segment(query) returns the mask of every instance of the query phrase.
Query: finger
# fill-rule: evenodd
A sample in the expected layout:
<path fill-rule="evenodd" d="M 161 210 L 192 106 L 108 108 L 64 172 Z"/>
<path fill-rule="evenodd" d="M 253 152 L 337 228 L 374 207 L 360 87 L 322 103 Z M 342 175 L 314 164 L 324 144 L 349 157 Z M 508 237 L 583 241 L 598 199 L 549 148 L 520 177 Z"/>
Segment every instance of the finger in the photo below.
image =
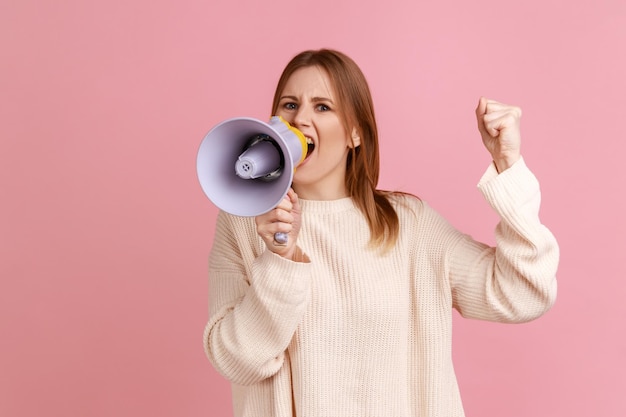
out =
<path fill-rule="evenodd" d="M 518 124 L 521 116 L 521 109 L 518 107 L 508 105 L 491 100 L 487 100 L 485 107 L 486 113 L 482 116 L 484 126 L 487 132 L 493 137 L 498 136 L 500 130 L 509 126 L 513 127 Z"/>
<path fill-rule="evenodd" d="M 255 217 L 255 221 L 257 228 L 260 232 L 262 230 L 266 233 L 272 233 L 276 230 L 270 230 L 274 225 L 284 223 L 289 224 L 293 222 L 293 216 L 290 212 L 280 209 L 274 209 L 260 216 Z"/>
<path fill-rule="evenodd" d="M 517 124 L 518 118 L 512 113 L 508 111 L 504 111 L 502 112 L 492 113 L 488 114 L 484 117 L 484 121 L 486 129 L 492 137 L 497 137 L 502 130 L 515 127 Z"/>
<path fill-rule="evenodd" d="M 290 199 L 289 196 L 285 196 L 277 206 L 275 209 L 278 209 L 283 210 L 289 212 L 293 209 L 293 204 Z"/>
<path fill-rule="evenodd" d="M 496 121 L 492 121 L 490 122 L 486 122 L 485 125 L 485 130 L 486 132 L 490 137 L 495 138 L 499 136 L 501 128 L 502 128 L 500 124 Z"/>
<path fill-rule="evenodd" d="M 288 242 L 288 233 L 278 232 L 274 234 L 274 245 L 279 246 L 286 246 Z"/>
<path fill-rule="evenodd" d="M 270 230 L 272 234 L 278 232 L 284 232 L 288 233 L 292 231 L 293 227 L 293 218 L 287 218 L 289 219 L 274 222 L 269 225 L 268 230 Z"/>
<path fill-rule="evenodd" d="M 299 214 L 300 210 L 300 207 L 298 195 L 296 193 L 292 188 L 290 188 L 287 195 L 289 197 L 292 204 L 292 211 L 298 212 Z"/>
<path fill-rule="evenodd" d="M 521 118 L 522 113 L 521 108 L 515 106 L 505 105 L 499 103 L 494 104 L 487 104 L 485 116 L 487 116 L 495 114 L 499 115 L 506 114 L 510 114 L 517 118 Z"/>
<path fill-rule="evenodd" d="M 293 188 L 289 188 L 289 189 L 286 196 L 288 198 L 292 204 L 295 204 L 297 202 L 298 198 L 298 197 Z"/>
<path fill-rule="evenodd" d="M 487 100 L 485 108 L 485 114 L 488 114 L 504 112 L 509 112 L 516 116 L 516 117 L 520 118 L 522 114 L 521 108 L 516 106 L 509 105 L 492 100 Z"/>
<path fill-rule="evenodd" d="M 285 199 L 289 201 L 291 204 L 290 209 L 291 211 L 295 210 L 297 211 L 299 210 L 299 206 L 298 197 L 294 190 L 290 187 L 285 197 Z"/>
<path fill-rule="evenodd" d="M 484 123 L 487 124 L 500 119 L 502 123 L 507 124 L 514 125 L 518 123 L 520 118 L 520 112 L 513 108 L 507 108 L 507 109 L 491 112 L 484 115 L 483 120 Z"/>
<path fill-rule="evenodd" d="M 508 121 L 505 115 L 491 113 L 484 116 L 484 122 L 486 131 L 488 132 L 490 136 L 495 137 L 499 136 L 501 130 L 505 128 Z"/>
<path fill-rule="evenodd" d="M 487 99 L 484 97 L 480 97 L 477 108 L 476 109 L 476 115 L 479 132 L 482 134 L 487 134 L 487 133 L 484 122 L 484 117 L 486 112 L 487 106 Z"/>
<path fill-rule="evenodd" d="M 483 115 L 492 113 L 500 111 L 511 111 L 521 116 L 521 108 L 496 101 L 496 100 L 487 99 L 483 97 L 480 99 L 484 99 L 484 111 Z"/>
<path fill-rule="evenodd" d="M 293 227 L 290 223 L 276 222 L 274 223 L 266 224 L 259 227 L 258 232 L 259 234 L 264 240 L 268 245 L 273 245 L 277 243 L 282 243 L 283 238 L 276 239 L 276 234 L 287 236 L 290 234 L 293 229 Z"/>
<path fill-rule="evenodd" d="M 294 229 L 290 223 L 280 223 L 275 223 L 272 228 L 274 231 L 271 235 L 272 241 L 271 243 L 275 246 L 287 246 L 289 239 L 289 234 Z"/>
<path fill-rule="evenodd" d="M 271 227 L 267 228 L 271 231 L 269 233 L 273 235 L 273 234 L 278 233 L 286 233 L 286 234 L 290 233 L 293 229 L 292 223 L 278 222 L 271 224 Z"/>
<path fill-rule="evenodd" d="M 485 114 L 488 100 L 484 97 L 480 97 L 476 110 L 476 113 L 477 117 L 480 117 L 484 115 Z"/>
<path fill-rule="evenodd" d="M 273 223 L 292 223 L 294 220 L 293 213 L 292 215 L 291 211 L 287 211 L 282 209 L 275 209 L 273 213 L 273 216 L 269 219 Z"/>
<path fill-rule="evenodd" d="M 486 99 L 486 112 L 495 111 L 508 107 L 510 107 L 509 105 L 496 101 L 497 100 Z"/>

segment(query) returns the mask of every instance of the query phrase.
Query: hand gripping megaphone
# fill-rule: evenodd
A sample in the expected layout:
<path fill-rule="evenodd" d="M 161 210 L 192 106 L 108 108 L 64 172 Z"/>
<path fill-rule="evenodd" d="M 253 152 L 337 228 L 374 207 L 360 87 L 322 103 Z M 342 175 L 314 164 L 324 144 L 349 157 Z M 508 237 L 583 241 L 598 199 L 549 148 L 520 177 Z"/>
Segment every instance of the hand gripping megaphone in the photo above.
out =
<path fill-rule="evenodd" d="M 295 168 L 305 159 L 307 152 L 307 145 L 304 134 L 279 117 L 273 116 L 267 124 L 257 119 L 240 117 L 225 120 L 209 131 L 202 141 L 197 156 L 197 174 L 202 189 L 208 198 L 220 209 L 237 216 L 256 216 L 267 212 L 276 207 L 285 196 L 291 186 Z"/>

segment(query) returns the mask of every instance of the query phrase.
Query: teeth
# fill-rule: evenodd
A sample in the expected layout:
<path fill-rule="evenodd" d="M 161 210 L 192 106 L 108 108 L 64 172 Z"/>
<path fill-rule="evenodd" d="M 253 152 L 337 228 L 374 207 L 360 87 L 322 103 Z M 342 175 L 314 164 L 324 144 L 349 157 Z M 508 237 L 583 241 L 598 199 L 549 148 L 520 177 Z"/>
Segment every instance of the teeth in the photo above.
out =
<path fill-rule="evenodd" d="M 307 145 L 308 144 L 313 144 L 313 140 L 309 137 L 305 137 Z"/>

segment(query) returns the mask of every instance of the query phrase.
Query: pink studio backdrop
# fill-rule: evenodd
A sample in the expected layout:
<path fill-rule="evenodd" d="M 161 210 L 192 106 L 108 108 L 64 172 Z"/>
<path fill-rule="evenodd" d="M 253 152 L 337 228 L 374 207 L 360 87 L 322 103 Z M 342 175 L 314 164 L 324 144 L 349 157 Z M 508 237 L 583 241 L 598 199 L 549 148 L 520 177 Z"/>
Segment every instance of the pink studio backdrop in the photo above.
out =
<path fill-rule="evenodd" d="M 455 362 L 468 417 L 626 416 L 625 258 L 624 185 L 626 62 L 626 3 L 622 0 L 590 1 L 543 0 L 510 2 L 492 0 L 424 2 L 411 1 L 229 2 L 187 0 L 1 1 L 0 8 L 0 416 L 231 416 L 229 384 L 213 370 L 202 352 L 201 336 L 207 316 L 207 262 L 217 210 L 202 193 L 195 176 L 195 155 L 201 139 L 214 124 L 234 115 L 267 118 L 273 89 L 282 68 L 295 53 L 308 48 L 331 47 L 345 51 L 359 63 L 370 81 L 381 129 L 383 174 L 380 186 L 419 194 L 462 230 L 491 244 L 496 220 L 474 187 L 489 160 L 476 132 L 473 111 L 480 94 L 523 107 L 523 148 L 526 161 L 541 181 L 543 192 L 542 218 L 560 240 L 562 255 L 558 304 L 542 319 L 525 325 L 502 325 L 455 318 Z"/>

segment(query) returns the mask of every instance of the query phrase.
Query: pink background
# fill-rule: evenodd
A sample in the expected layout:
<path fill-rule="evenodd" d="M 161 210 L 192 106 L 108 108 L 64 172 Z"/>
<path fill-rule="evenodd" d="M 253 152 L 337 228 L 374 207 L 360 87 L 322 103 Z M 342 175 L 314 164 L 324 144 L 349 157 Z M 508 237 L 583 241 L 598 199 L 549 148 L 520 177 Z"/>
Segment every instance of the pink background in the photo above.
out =
<path fill-rule="evenodd" d="M 202 352 L 201 336 L 207 316 L 207 259 L 217 210 L 202 193 L 195 176 L 195 155 L 202 137 L 214 124 L 234 115 L 267 119 L 274 86 L 285 63 L 304 48 L 334 47 L 346 52 L 359 63 L 371 83 L 381 130 L 383 173 L 380 186 L 418 193 L 459 228 L 491 244 L 495 219 L 474 187 L 489 160 L 476 131 L 473 111 L 480 94 L 523 107 L 523 154 L 543 184 L 542 218 L 559 239 L 562 251 L 559 297 L 555 308 L 539 321 L 522 325 L 504 325 L 455 319 L 455 361 L 468 416 L 626 416 L 626 301 L 624 170 L 626 100 L 626 4 L 623 0 L 443 1 L 270 1 L 127 0 L 63 1 L 1 0 L 0 11 L 0 416 L 231 416 L 229 384 L 213 370 Z"/>

